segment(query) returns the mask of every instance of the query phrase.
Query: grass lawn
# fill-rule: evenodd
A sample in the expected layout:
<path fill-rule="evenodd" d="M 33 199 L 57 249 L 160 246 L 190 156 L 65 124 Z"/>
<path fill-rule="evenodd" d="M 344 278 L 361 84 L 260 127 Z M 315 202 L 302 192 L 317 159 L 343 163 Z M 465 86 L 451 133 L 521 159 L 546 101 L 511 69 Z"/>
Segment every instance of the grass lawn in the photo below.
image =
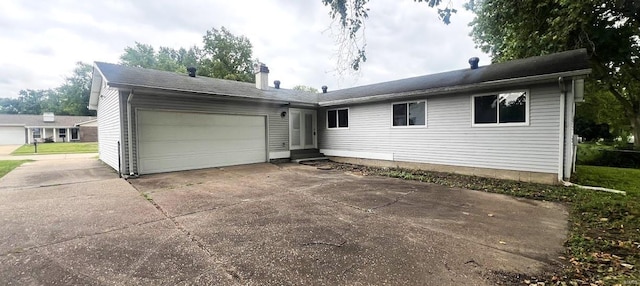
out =
<path fill-rule="evenodd" d="M 98 142 L 90 142 L 88 143 L 40 143 L 37 145 L 38 153 L 36 154 L 60 154 L 83 153 L 98 153 Z M 22 146 L 13 152 L 12 155 L 34 155 L 34 144 L 28 144 Z"/>
<path fill-rule="evenodd" d="M 22 164 L 29 161 L 30 160 L 10 160 L 6 161 L 0 161 L 0 178 L 7 174 L 8 173 Z"/>
<path fill-rule="evenodd" d="M 513 274 L 518 279 L 545 282 L 549 285 L 628 285 L 640 283 L 640 169 L 629 169 L 589 166 L 577 166 L 577 173 L 572 181 L 579 184 L 604 187 L 627 191 L 627 196 L 623 195 L 561 186 L 519 182 L 446 173 L 432 172 L 392 168 L 376 168 L 334 163 L 334 168 L 358 172 L 367 175 L 376 175 L 423 181 L 453 187 L 503 194 L 532 199 L 558 202 L 567 205 L 569 212 L 569 236 L 565 244 L 566 248 L 564 269 L 555 269 L 532 278 Z"/>

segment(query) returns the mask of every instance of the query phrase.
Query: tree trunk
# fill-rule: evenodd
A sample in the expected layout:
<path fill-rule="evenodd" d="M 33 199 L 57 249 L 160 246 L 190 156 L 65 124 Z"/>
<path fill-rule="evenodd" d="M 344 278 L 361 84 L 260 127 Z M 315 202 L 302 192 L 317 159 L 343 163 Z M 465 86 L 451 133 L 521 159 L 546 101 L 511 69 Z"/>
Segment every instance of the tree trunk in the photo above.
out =
<path fill-rule="evenodd" d="M 640 113 L 635 113 L 637 114 L 633 114 L 630 118 L 632 129 L 632 134 L 634 137 L 634 148 L 636 149 L 640 149 Z"/>

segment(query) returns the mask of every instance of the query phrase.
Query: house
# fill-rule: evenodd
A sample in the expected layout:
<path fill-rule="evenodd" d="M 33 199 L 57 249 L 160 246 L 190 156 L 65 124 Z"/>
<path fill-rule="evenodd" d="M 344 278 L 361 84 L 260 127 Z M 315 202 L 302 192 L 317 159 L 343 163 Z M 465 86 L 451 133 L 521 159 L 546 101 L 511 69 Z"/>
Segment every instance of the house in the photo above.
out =
<path fill-rule="evenodd" d="M 317 150 L 337 161 L 383 166 L 398 166 L 537 182 L 556 183 L 570 177 L 573 164 L 574 145 L 573 122 L 576 101 L 582 101 L 585 77 L 591 72 L 586 51 L 582 49 L 478 67 L 477 57 L 470 60 L 471 68 L 333 91 L 323 87 L 323 92 L 316 94 L 280 88 L 280 82 L 275 80 L 273 88 L 267 85 L 269 69 L 264 65 L 256 66 L 256 84 L 194 76 L 194 69 L 188 75 L 95 62 L 89 109 L 97 109 L 100 159 L 124 175 L 134 175 L 254 163 L 292 157 L 299 153 Z"/>
<path fill-rule="evenodd" d="M 30 144 L 35 141 L 40 142 L 44 142 L 47 138 L 52 142 L 93 142 L 97 141 L 97 118 L 89 116 L 62 116 L 51 113 L 45 113 L 41 115 L 11 114 L 0 114 L 0 145 L 13 145 Z"/>

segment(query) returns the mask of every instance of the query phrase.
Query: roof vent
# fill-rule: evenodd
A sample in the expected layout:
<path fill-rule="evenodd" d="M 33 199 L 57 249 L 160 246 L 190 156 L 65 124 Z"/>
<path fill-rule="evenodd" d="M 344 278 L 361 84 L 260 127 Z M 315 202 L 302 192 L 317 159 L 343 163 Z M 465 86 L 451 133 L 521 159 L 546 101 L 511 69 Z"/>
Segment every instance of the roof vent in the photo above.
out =
<path fill-rule="evenodd" d="M 274 85 L 276 89 L 280 89 L 280 84 L 282 83 L 278 80 L 275 80 L 274 83 Z"/>
<path fill-rule="evenodd" d="M 327 93 L 327 91 L 328 87 L 326 85 L 321 87 L 322 91 L 322 93 Z"/>
<path fill-rule="evenodd" d="M 55 122 L 54 113 L 50 112 L 47 112 L 43 113 L 43 122 Z"/>
<path fill-rule="evenodd" d="M 187 70 L 190 77 L 196 77 L 196 69 L 197 71 L 196 67 L 188 67 Z"/>
<path fill-rule="evenodd" d="M 468 62 L 469 62 L 471 70 L 472 69 L 477 69 L 478 67 L 479 62 L 479 58 L 477 57 L 473 57 L 471 58 L 470 58 Z"/>

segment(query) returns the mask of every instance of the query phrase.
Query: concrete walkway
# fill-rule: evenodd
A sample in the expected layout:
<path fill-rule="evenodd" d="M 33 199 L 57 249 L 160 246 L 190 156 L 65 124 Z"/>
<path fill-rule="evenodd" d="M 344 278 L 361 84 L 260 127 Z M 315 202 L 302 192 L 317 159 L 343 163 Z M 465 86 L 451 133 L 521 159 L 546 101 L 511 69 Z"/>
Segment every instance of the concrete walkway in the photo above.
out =
<path fill-rule="evenodd" d="M 0 156 L 8 155 L 23 145 L 0 145 Z"/>
<path fill-rule="evenodd" d="M 0 155 L 0 160 L 32 160 L 36 161 L 47 160 L 53 160 L 76 159 L 96 159 L 99 154 L 97 153 L 79 153 L 77 154 L 54 154 L 32 155 Z"/>

